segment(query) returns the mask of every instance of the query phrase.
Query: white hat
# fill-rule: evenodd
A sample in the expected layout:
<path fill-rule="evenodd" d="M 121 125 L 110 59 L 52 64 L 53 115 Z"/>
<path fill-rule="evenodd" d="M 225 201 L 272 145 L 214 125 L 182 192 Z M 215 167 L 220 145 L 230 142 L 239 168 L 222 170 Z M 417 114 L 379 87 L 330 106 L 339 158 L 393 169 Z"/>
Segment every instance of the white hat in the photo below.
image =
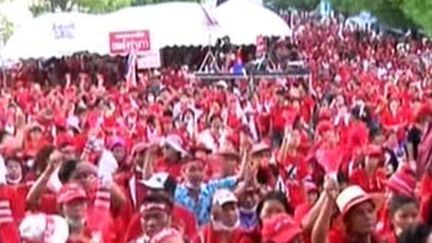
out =
<path fill-rule="evenodd" d="M 231 191 L 227 189 L 220 189 L 215 192 L 213 196 L 213 205 L 215 205 L 222 206 L 227 203 L 234 202 L 234 203 L 238 202 L 237 198 L 232 191 Z"/>
<path fill-rule="evenodd" d="M 267 151 L 271 151 L 271 147 L 270 144 L 267 143 L 263 141 L 260 142 L 255 144 L 253 144 L 251 153 L 254 154 L 255 154 Z"/>
<path fill-rule="evenodd" d="M 216 85 L 217 86 L 219 86 L 225 89 L 229 88 L 228 87 L 228 84 L 223 80 L 221 80 L 217 82 Z"/>
<path fill-rule="evenodd" d="M 172 134 L 173 135 L 169 135 L 164 139 L 163 144 L 171 147 L 178 152 L 182 154 L 182 156 L 186 156 L 188 153 L 183 147 L 183 141 L 180 136 Z"/>
<path fill-rule="evenodd" d="M 337 203 L 338 208 L 342 215 L 346 214 L 347 212 L 355 206 L 359 204 L 363 203 L 367 201 L 372 201 L 372 200 L 371 196 L 364 191 L 361 187 L 356 185 L 352 185 L 344 189 L 338 196 L 336 200 L 336 205 Z"/>
<path fill-rule="evenodd" d="M 41 214 L 34 214 L 26 216 L 19 226 L 20 236 L 21 234 L 22 239 L 30 241 L 41 242 L 47 243 L 48 242 L 65 243 L 69 236 L 69 228 L 66 220 L 59 216 L 53 215 L 48 215 L 40 213 Z"/>
<path fill-rule="evenodd" d="M 143 185 L 151 189 L 161 189 L 159 190 L 165 189 L 165 183 L 169 177 L 169 174 L 165 172 L 161 172 L 159 173 L 153 174 L 149 179 L 140 181 Z"/>

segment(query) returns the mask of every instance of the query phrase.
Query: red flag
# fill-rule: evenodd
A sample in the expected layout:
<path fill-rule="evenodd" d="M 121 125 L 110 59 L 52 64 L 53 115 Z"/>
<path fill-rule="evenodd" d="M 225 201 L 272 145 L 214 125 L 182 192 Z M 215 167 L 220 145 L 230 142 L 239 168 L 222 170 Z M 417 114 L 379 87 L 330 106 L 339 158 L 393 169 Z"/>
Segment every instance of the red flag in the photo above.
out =
<path fill-rule="evenodd" d="M 328 174 L 332 174 L 337 173 L 341 164 L 343 160 L 342 154 L 340 150 L 341 149 L 335 148 L 331 149 L 322 149 L 317 151 L 316 153 L 316 157 L 317 161 L 324 169 Z"/>

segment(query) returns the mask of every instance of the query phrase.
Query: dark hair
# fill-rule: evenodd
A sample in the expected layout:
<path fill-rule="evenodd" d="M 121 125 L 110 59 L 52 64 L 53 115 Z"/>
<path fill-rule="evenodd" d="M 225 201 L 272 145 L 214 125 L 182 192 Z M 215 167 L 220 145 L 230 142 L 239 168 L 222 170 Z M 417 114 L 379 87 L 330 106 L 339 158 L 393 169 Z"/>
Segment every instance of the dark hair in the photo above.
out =
<path fill-rule="evenodd" d="M 45 146 L 39 150 L 36 154 L 34 162 L 34 168 L 33 168 L 36 173 L 42 173 L 45 169 L 47 165 L 50 155 L 54 152 L 55 148 L 54 146 L 50 145 L 46 146 Z"/>
<path fill-rule="evenodd" d="M 389 204 L 389 209 L 390 215 L 394 215 L 399 209 L 405 205 L 410 204 L 414 204 L 418 207 L 418 203 L 416 199 L 415 198 L 396 194 L 391 197 L 388 206 Z"/>
<path fill-rule="evenodd" d="M 172 197 L 174 197 L 177 186 L 177 182 L 176 181 L 172 176 L 168 176 L 168 177 L 164 184 L 164 190 L 169 193 Z"/>
<path fill-rule="evenodd" d="M 0 130 L 0 143 L 3 143 L 5 139 L 9 134 L 8 132 L 4 130 Z"/>
<path fill-rule="evenodd" d="M 13 161 L 17 162 L 20 166 L 22 171 L 22 178 L 25 178 L 28 171 L 28 169 L 25 164 L 25 160 L 23 158 L 13 155 L 15 156 L 4 157 L 5 165 L 6 165 L 12 161 Z"/>
<path fill-rule="evenodd" d="M 426 243 L 428 238 L 431 233 L 431 228 L 424 224 L 416 224 L 412 226 L 411 226 L 404 230 L 400 236 L 399 237 L 399 243 L 414 243 L 412 242 L 419 243 Z"/>
<path fill-rule="evenodd" d="M 72 174 L 75 170 L 77 166 L 78 162 L 79 161 L 73 160 L 64 161 L 66 162 L 61 165 L 61 166 L 58 173 L 59 180 L 64 184 L 68 182 L 69 182 L 70 178 Z"/>
<path fill-rule="evenodd" d="M 147 204 L 151 203 L 160 204 L 165 204 L 171 209 L 175 208 L 174 207 L 174 203 L 171 198 L 166 195 L 158 193 L 150 193 L 143 199 L 142 204 Z"/>
<path fill-rule="evenodd" d="M 256 210 L 256 215 L 258 216 L 259 224 L 261 225 L 262 223 L 260 218 L 259 217 L 261 214 L 264 204 L 268 201 L 269 201 L 273 200 L 278 201 L 283 205 L 286 212 L 287 213 L 292 215 L 294 210 L 293 209 L 291 205 L 289 203 L 284 193 L 283 193 L 279 191 L 272 191 L 264 195 L 264 196 L 258 204 Z"/>

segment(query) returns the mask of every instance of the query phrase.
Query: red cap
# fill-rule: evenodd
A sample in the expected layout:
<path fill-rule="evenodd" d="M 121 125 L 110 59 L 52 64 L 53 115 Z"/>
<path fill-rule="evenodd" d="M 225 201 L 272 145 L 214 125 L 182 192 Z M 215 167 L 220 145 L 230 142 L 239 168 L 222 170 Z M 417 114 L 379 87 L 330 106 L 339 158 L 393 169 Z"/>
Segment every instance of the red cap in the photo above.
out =
<path fill-rule="evenodd" d="M 297 236 L 301 233 L 301 229 L 299 225 L 295 222 L 293 218 L 287 214 L 279 214 L 274 216 L 269 219 L 265 219 L 263 223 L 263 228 L 261 232 L 264 241 L 279 242 L 289 242 L 293 240 Z"/>
<path fill-rule="evenodd" d="M 334 126 L 332 126 L 334 125 L 330 123 L 332 122 L 326 121 L 321 121 L 318 125 L 316 131 L 317 129 L 317 133 L 322 136 L 324 133 L 332 130 Z"/>
<path fill-rule="evenodd" d="M 71 183 L 70 183 L 63 186 L 62 187 L 59 192 L 57 198 L 57 203 L 60 204 L 68 203 L 74 200 L 82 199 L 83 200 L 87 199 L 87 197 L 86 193 L 82 187 L 77 184 Z"/>
<path fill-rule="evenodd" d="M 409 166 L 405 165 L 391 176 L 386 183 L 387 186 L 392 192 L 406 196 L 411 197 L 415 196 L 415 191 L 416 183 L 415 174 L 414 172 Z"/>

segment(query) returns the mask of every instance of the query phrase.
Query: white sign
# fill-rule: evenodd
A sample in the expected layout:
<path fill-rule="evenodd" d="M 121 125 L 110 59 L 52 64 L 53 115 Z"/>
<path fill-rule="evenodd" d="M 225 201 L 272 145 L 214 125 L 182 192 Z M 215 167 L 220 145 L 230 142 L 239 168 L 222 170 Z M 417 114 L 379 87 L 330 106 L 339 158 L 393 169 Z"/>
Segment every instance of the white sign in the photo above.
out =
<path fill-rule="evenodd" d="M 161 62 L 160 51 L 158 50 L 151 50 L 139 54 L 137 62 L 138 68 L 139 69 L 157 68 L 161 67 Z"/>
<path fill-rule="evenodd" d="M 54 38 L 57 39 L 74 39 L 75 25 L 74 23 L 69 23 L 71 24 L 53 24 L 52 29 L 54 34 Z"/>

